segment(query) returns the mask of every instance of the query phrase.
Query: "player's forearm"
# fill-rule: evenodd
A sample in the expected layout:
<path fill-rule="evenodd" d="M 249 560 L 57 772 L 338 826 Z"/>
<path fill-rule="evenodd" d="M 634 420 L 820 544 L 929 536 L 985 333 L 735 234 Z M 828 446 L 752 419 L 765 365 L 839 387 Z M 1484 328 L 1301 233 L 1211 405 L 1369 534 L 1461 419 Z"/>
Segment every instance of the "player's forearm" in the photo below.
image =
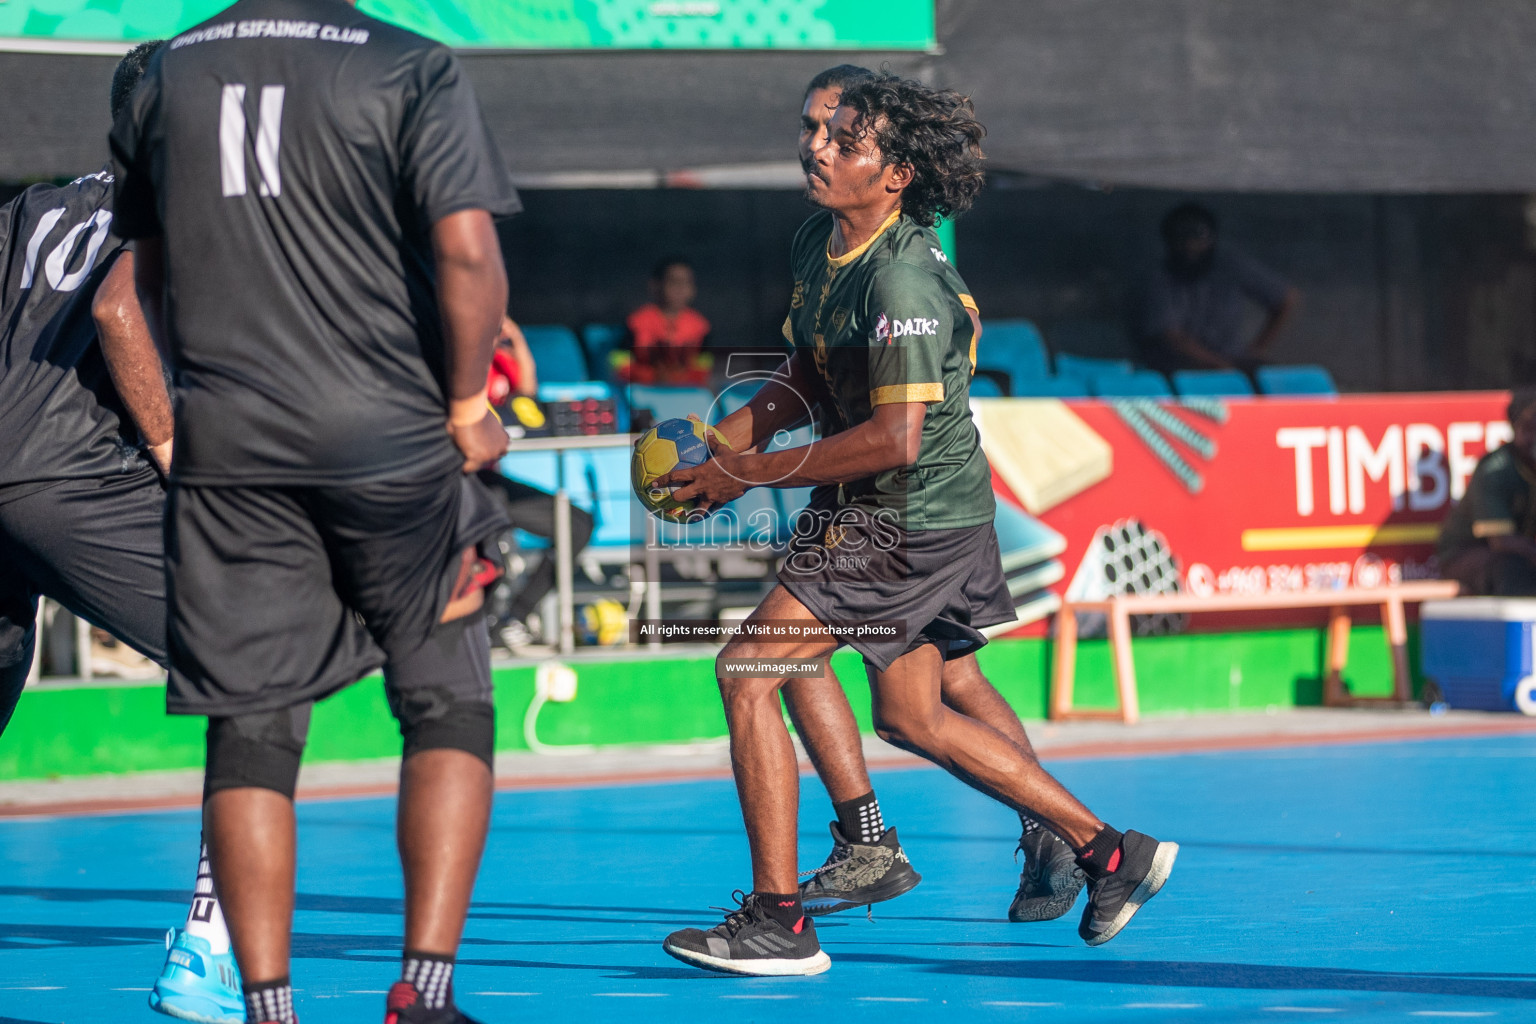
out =
<path fill-rule="evenodd" d="M 432 234 L 440 311 L 444 333 L 446 369 L 451 421 L 484 416 L 487 374 L 507 299 L 507 283 L 496 234 L 489 214 L 481 210 L 467 210 L 447 216 L 433 225 Z"/>
<path fill-rule="evenodd" d="M 765 444 L 780 430 L 788 430 L 799 426 L 808 419 L 808 402 L 803 363 L 797 354 L 788 361 L 787 376 L 770 378 L 746 406 L 721 420 L 715 427 L 736 452 L 745 452 Z"/>
<path fill-rule="evenodd" d="M 737 456 L 724 468 L 741 479 L 757 485 L 781 487 L 800 487 L 849 482 L 914 464 L 920 454 L 922 429 L 926 408 L 921 402 L 878 407 L 873 418 L 852 428 L 811 444 L 767 453 Z"/>
<path fill-rule="evenodd" d="M 173 434 L 173 416 L 170 396 L 166 385 L 164 364 L 151 334 L 137 294 L 134 253 L 125 251 L 119 257 L 96 292 L 92 308 L 102 352 L 117 392 L 130 416 L 164 468 L 168 466 L 168 446 Z"/>

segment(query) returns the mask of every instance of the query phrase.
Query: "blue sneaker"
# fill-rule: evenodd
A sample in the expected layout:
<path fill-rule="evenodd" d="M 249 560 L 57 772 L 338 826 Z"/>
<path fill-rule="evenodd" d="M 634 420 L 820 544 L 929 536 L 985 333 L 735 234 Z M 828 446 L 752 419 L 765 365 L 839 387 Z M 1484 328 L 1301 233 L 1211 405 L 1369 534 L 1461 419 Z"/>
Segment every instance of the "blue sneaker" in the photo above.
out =
<path fill-rule="evenodd" d="M 174 927 L 166 933 L 167 956 L 164 967 L 149 996 L 149 1005 L 154 1010 L 180 1019 L 208 1024 L 244 1024 L 246 1016 L 240 976 L 233 953 L 214 955 L 208 942 Z"/>

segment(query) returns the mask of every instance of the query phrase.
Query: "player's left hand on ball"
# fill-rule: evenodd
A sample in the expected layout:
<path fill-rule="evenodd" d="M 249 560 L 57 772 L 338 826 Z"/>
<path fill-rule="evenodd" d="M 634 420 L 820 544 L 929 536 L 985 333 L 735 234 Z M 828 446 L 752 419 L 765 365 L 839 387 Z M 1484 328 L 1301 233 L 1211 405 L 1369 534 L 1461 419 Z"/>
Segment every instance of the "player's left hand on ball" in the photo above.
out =
<path fill-rule="evenodd" d="M 465 456 L 464 473 L 472 473 L 497 461 L 508 450 L 508 437 L 504 428 L 494 414 L 488 408 L 485 415 L 476 423 L 465 425 L 456 425 L 450 422 L 448 428 L 453 442 Z"/>
<path fill-rule="evenodd" d="M 703 512 L 723 505 L 742 495 L 747 489 L 746 484 L 730 471 L 729 465 L 735 459 L 728 454 L 721 454 L 697 466 L 676 469 L 657 480 L 658 485 L 677 487 L 672 496 L 679 501 L 700 499 Z"/>

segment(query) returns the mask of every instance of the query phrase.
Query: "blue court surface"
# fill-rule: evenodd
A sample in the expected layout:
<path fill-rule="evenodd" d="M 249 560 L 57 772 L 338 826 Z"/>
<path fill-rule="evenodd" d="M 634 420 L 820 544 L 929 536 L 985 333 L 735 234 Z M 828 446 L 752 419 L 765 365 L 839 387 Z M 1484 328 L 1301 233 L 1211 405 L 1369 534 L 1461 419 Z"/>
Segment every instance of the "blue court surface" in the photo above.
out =
<path fill-rule="evenodd" d="M 1076 916 L 1045 924 L 1009 925 L 1004 915 L 1015 884 L 1016 818 L 937 770 L 879 772 L 876 791 L 925 882 L 895 903 L 822 920 L 821 933 L 833 970 L 813 979 L 743 979 L 700 973 L 666 957 L 658 943 L 671 928 L 719 919 L 709 908 L 750 880 L 732 784 L 720 781 L 502 793 L 455 984 L 462 1007 L 484 1021 L 825 1019 L 1108 1022 L 1462 1019 L 1536 1021 L 1536 803 L 1530 796 L 1536 736 L 1502 737 L 1057 762 L 1057 774 L 1110 822 L 1181 842 L 1183 850 L 1169 885 L 1116 940 L 1092 950 L 1076 939 Z M 195 812 L 0 822 L 0 1022 L 156 1021 L 144 999 L 163 958 L 162 932 L 182 918 L 198 842 Z M 304 1024 L 381 1020 L 383 991 L 396 976 L 401 905 L 389 800 L 303 803 L 294 977 Z M 826 795 L 812 778 L 803 785 L 802 864 L 818 864 L 828 848 Z"/>

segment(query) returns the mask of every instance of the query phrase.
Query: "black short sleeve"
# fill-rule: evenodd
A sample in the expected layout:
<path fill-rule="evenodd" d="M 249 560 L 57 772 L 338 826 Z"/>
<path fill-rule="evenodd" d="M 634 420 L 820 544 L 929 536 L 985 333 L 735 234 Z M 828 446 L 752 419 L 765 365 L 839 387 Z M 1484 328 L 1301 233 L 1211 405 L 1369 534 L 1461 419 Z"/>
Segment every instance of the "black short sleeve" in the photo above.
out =
<path fill-rule="evenodd" d="M 155 62 L 120 113 L 109 136 L 114 178 L 113 214 L 115 232 L 120 238 L 129 239 L 160 236 L 162 230 L 150 165 L 147 142 L 160 92 L 159 64 Z"/>
<path fill-rule="evenodd" d="M 456 57 L 444 47 L 434 47 L 418 62 L 416 74 L 417 95 L 405 112 L 401 150 L 403 182 L 427 224 L 433 223 L 453 213 L 468 209 L 485 209 L 494 216 L 511 216 L 522 209 L 504 164 L 484 122 L 473 88 Z"/>

